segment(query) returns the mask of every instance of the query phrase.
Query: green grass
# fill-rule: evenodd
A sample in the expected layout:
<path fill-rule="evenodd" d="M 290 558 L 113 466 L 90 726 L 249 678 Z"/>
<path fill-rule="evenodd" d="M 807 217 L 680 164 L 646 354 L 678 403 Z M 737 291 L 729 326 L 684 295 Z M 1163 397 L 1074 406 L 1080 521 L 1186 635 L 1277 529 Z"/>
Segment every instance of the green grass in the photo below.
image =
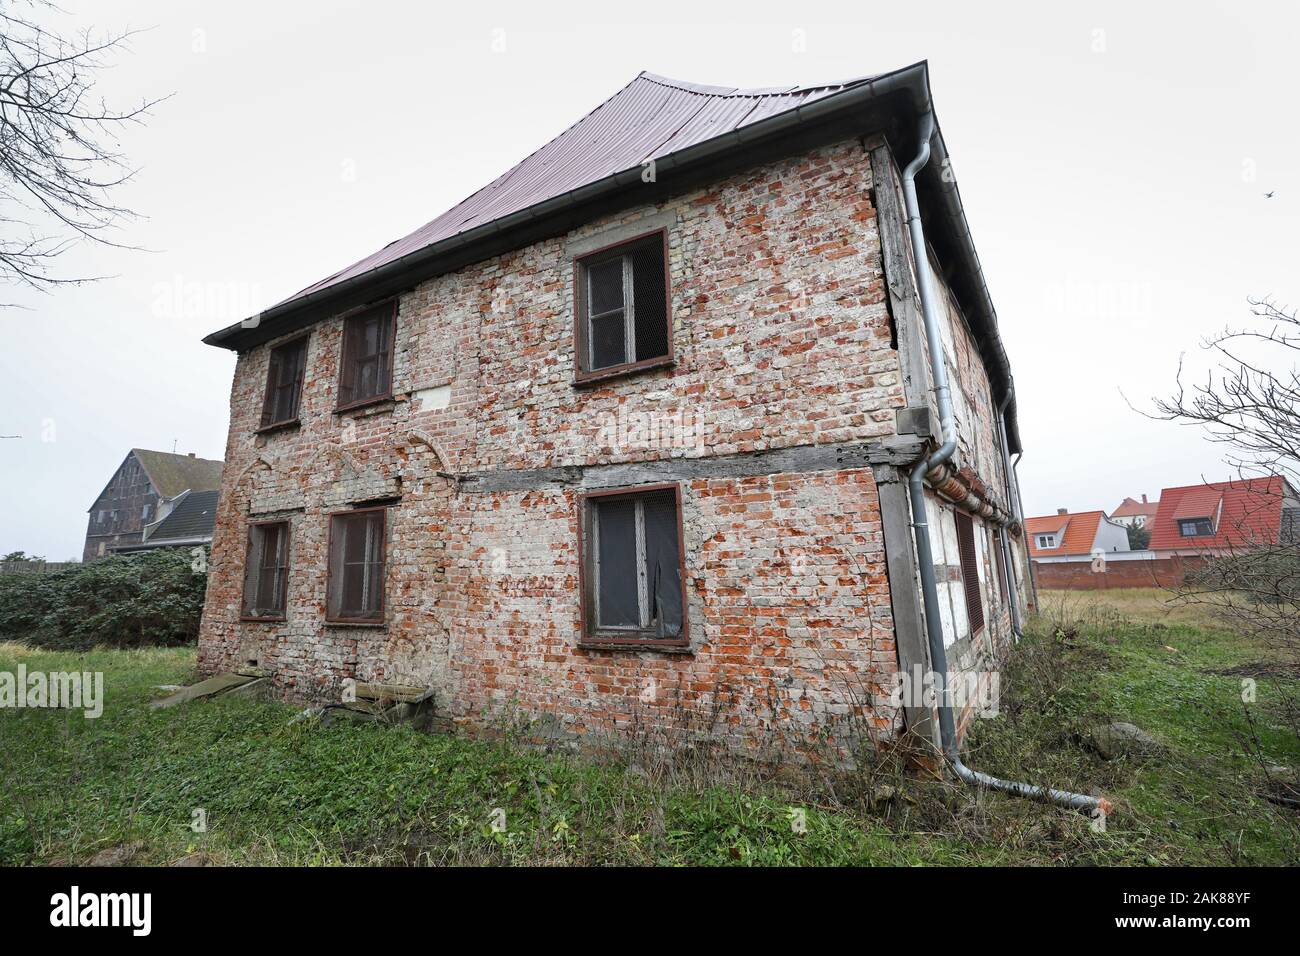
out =
<path fill-rule="evenodd" d="M 52 710 L 0 710 L 0 863 L 82 863 L 107 848 L 131 846 L 136 864 L 167 864 L 195 851 L 229 864 L 437 863 L 735 865 L 1163 863 L 1295 865 L 1300 859 L 1296 814 L 1257 797 L 1260 765 L 1246 753 L 1258 749 L 1267 761 L 1300 767 L 1300 743 L 1277 717 L 1275 691 L 1261 679 L 1259 702 L 1248 711 L 1240 700 L 1240 678 L 1216 673 L 1263 657 L 1249 643 L 1208 627 L 1103 620 L 1095 615 L 1081 626 L 1043 621 L 1004 675 L 1002 716 L 975 725 L 968 762 L 977 769 L 1109 795 L 1119 808 L 1100 834 L 1078 813 L 902 774 L 889 757 L 851 777 L 822 774 L 796 783 L 746 768 L 550 753 L 513 744 L 367 724 L 294 722 L 297 708 L 229 697 L 154 712 L 146 706 L 158 686 L 192 679 L 192 649 L 53 653 L 0 644 L 0 669 L 104 671 L 107 703 L 101 719 Z M 1089 724 L 1102 718 L 1136 722 L 1166 743 L 1165 753 L 1140 760 L 1102 761 L 1082 742 Z M 208 832 L 191 831 L 191 813 L 200 807 L 208 813 Z M 792 826 L 791 808 L 805 813 L 804 833 Z M 497 808 L 505 812 L 502 833 L 489 825 Z"/>

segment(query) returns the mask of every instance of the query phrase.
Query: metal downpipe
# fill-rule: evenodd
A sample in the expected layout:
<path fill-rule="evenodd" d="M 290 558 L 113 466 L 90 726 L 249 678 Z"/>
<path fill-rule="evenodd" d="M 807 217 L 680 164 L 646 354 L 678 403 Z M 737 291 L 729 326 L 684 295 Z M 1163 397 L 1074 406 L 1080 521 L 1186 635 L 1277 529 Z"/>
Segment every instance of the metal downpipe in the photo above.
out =
<path fill-rule="evenodd" d="M 1008 533 L 1004 527 L 998 535 L 1002 554 L 1002 569 L 1011 599 L 1010 606 L 1013 632 L 1018 642 L 1023 636 L 1023 628 L 1017 596 L 1018 588 Z M 1021 525 L 1023 535 L 1023 517 L 1020 512 L 1017 492 L 1013 489 L 1004 416 L 1005 410 L 1011 399 L 1011 393 L 1009 389 L 998 410 L 997 423 L 1005 489 L 1008 505 L 1012 514 Z"/>
<path fill-rule="evenodd" d="M 925 475 L 951 458 L 958 444 L 950 390 L 932 287 L 932 278 L 915 185 L 915 175 L 929 160 L 936 121 L 931 110 L 921 120 L 919 153 L 903 171 L 903 192 L 935 394 L 940 420 L 942 443 L 932 454 L 923 454 L 909 472 L 909 490 L 931 665 L 938 693 L 938 718 L 943 755 L 959 778 L 970 784 L 1056 804 L 1078 810 L 1111 812 L 1109 800 L 1000 778 L 969 769 L 961 760 L 948 685 L 948 673 L 924 489 Z"/>

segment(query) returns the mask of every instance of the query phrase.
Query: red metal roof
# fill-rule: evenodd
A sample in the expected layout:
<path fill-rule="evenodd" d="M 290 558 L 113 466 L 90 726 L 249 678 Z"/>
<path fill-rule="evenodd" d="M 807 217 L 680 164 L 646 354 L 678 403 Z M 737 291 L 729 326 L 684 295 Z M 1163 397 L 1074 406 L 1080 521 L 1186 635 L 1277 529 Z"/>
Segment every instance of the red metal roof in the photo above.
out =
<path fill-rule="evenodd" d="M 448 211 L 403 238 L 395 240 L 373 254 L 309 286 L 279 303 L 284 305 L 345 280 L 367 273 L 417 250 L 598 181 L 613 174 L 641 167 L 645 161 L 662 157 L 874 79 L 870 76 L 823 86 L 756 89 L 703 86 L 660 77 L 643 71 L 616 94 L 507 172 Z"/>
<path fill-rule="evenodd" d="M 1162 489 L 1159 512 L 1151 526 L 1150 548 L 1154 550 L 1223 550 L 1277 542 L 1280 531 L 1284 481 L 1280 476 L 1204 484 Z M 1180 534 L 1179 520 L 1217 516 L 1218 522 L 1213 535 L 1185 537 Z"/>
<path fill-rule="evenodd" d="M 1100 510 L 1086 512 L 1028 518 L 1023 523 L 1029 540 L 1031 556 L 1090 555 L 1096 539 L 1099 525 L 1105 514 Z M 1060 544 L 1054 548 L 1038 548 L 1036 540 L 1038 534 L 1060 532 L 1063 523 L 1065 528 Z"/>

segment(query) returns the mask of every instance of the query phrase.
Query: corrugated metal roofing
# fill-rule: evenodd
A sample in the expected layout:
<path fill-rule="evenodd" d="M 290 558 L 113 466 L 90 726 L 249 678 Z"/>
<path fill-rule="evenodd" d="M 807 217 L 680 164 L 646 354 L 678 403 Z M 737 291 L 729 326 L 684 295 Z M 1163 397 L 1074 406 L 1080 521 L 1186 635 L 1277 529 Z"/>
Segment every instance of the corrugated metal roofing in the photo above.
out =
<path fill-rule="evenodd" d="M 613 174 L 639 168 L 648 160 L 657 159 L 874 79 L 869 76 L 823 86 L 755 89 L 703 86 L 670 79 L 642 72 L 616 94 L 501 176 L 437 218 L 365 258 L 283 300 L 280 306 L 371 271 L 420 249 L 598 181 Z"/>

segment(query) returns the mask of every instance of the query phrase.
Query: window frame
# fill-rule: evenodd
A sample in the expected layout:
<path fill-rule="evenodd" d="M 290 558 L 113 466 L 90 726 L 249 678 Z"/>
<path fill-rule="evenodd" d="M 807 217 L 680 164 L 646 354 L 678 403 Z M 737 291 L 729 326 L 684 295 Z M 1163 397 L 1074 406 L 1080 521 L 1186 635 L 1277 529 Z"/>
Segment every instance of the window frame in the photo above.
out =
<path fill-rule="evenodd" d="M 380 627 L 387 624 L 387 579 L 389 567 L 387 551 L 387 537 L 389 528 L 388 513 L 389 505 L 383 504 L 339 509 L 328 513 L 326 563 L 325 619 L 327 624 Z M 369 512 L 380 512 L 380 537 L 383 560 L 383 572 L 380 584 L 378 617 L 349 618 L 332 616 L 330 595 L 334 570 L 333 564 L 335 525 L 335 518 Z"/>
<path fill-rule="evenodd" d="M 613 243 L 573 258 L 574 360 L 574 385 L 594 383 L 642 371 L 673 365 L 676 361 L 673 328 L 671 274 L 669 264 L 668 228 L 661 227 Z M 586 355 L 590 342 L 587 310 L 586 279 L 588 269 L 605 261 L 627 255 L 637 246 L 651 244 L 650 240 L 657 236 L 660 240 L 664 283 L 664 307 L 667 353 L 661 356 L 593 369 L 586 368 Z M 624 306 L 625 314 L 628 306 L 625 299 Z"/>
<path fill-rule="evenodd" d="M 1180 537 L 1186 538 L 1211 537 L 1215 534 L 1213 517 L 1205 517 L 1178 519 Z M 1184 529 L 1191 524 L 1196 530 L 1189 535 Z M 1209 530 L 1203 531 L 1198 530 L 1202 524 Z"/>
<path fill-rule="evenodd" d="M 399 300 L 395 298 L 357 310 L 343 317 L 339 346 L 338 374 L 335 412 L 342 412 L 392 400 L 395 369 L 397 323 Z M 387 380 L 385 389 L 381 393 L 343 403 L 342 398 L 351 360 L 348 348 L 349 338 L 348 331 L 351 324 L 372 318 L 385 310 L 390 310 L 388 321 Z"/>
<path fill-rule="evenodd" d="M 254 432 L 264 432 L 292 426 L 300 422 L 302 392 L 304 391 L 308 359 L 310 331 L 279 343 L 272 348 L 268 357 L 268 364 L 262 411 L 258 426 Z M 273 421 L 267 421 L 268 413 L 272 407 L 271 400 L 274 389 L 278 387 L 272 383 L 272 375 L 275 369 L 275 354 L 291 347 L 301 348 L 302 352 L 301 370 L 293 404 L 294 414 L 289 418 Z"/>
<path fill-rule="evenodd" d="M 975 543 L 975 528 L 973 516 L 962 510 L 954 509 L 959 562 L 962 578 L 968 623 L 970 627 L 970 636 L 977 636 L 983 629 L 987 622 L 984 614 L 982 586 L 978 575 L 979 565 L 979 553 Z M 969 570 L 967 566 L 968 551 L 970 562 Z"/>
<path fill-rule="evenodd" d="M 675 482 L 629 486 L 578 493 L 577 499 L 579 582 L 579 646 L 594 649 L 650 649 L 672 651 L 681 651 L 690 649 L 689 613 L 681 485 Z M 598 583 L 592 564 L 595 556 L 592 544 L 592 520 L 595 512 L 594 502 L 609 499 L 632 499 L 671 490 L 674 498 L 678 555 L 678 570 L 682 612 L 681 632 L 677 637 L 659 638 L 647 636 L 647 631 L 636 629 L 600 629 L 595 614 L 595 596 Z"/>
<path fill-rule="evenodd" d="M 287 602 L 289 582 L 292 565 L 292 521 L 288 518 L 276 518 L 249 522 L 245 554 L 243 589 L 241 593 L 240 614 L 240 622 L 283 622 L 287 620 Z M 278 524 L 284 526 L 285 544 L 285 556 L 284 575 L 279 594 L 280 611 L 278 615 L 260 616 L 248 614 L 248 566 L 251 556 L 253 544 L 253 533 L 255 529 Z"/>

